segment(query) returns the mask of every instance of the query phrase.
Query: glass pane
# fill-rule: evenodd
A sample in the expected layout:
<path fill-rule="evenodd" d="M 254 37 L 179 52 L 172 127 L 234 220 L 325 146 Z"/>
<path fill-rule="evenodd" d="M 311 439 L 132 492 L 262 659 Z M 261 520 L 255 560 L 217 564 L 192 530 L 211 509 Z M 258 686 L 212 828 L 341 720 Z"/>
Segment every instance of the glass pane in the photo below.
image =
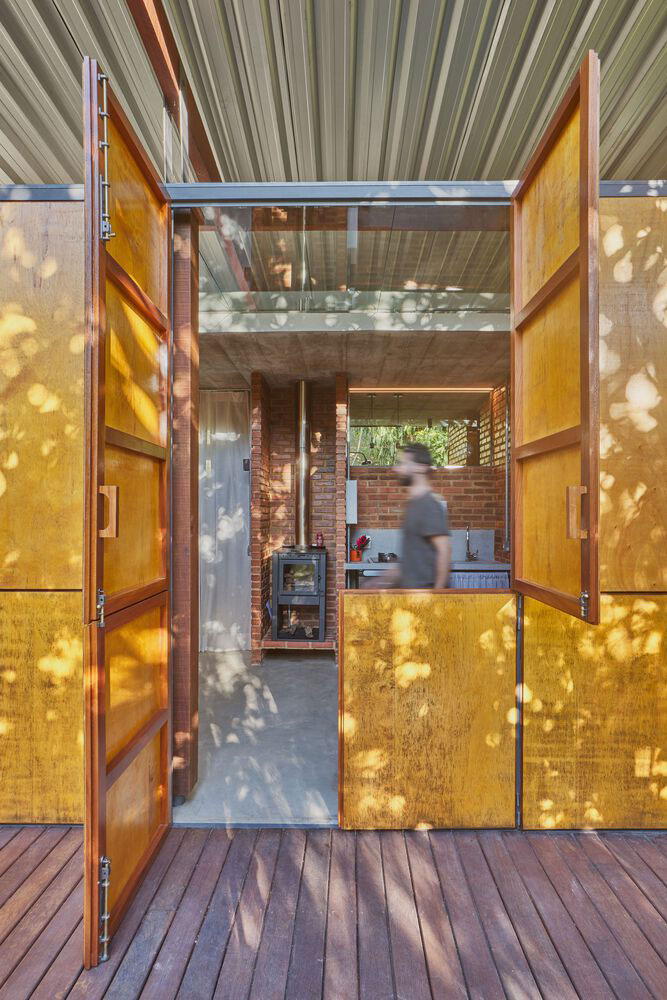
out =
<path fill-rule="evenodd" d="M 282 568 L 282 591 L 285 593 L 297 592 L 302 593 L 316 593 L 317 589 L 316 566 L 312 563 L 283 563 Z"/>

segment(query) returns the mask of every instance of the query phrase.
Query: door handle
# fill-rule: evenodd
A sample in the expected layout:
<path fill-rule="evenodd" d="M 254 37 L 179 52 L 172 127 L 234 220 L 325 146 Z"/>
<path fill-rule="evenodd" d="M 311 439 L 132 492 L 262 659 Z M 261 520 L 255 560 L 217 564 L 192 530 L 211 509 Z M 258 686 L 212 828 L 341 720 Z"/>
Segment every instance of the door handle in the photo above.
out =
<path fill-rule="evenodd" d="M 580 508 L 580 498 L 588 493 L 587 487 L 579 485 L 566 486 L 567 527 L 566 536 L 569 539 L 579 540 L 588 538 L 588 531 L 579 526 Z"/>
<path fill-rule="evenodd" d="M 112 485 L 103 485 L 99 486 L 99 494 L 108 498 L 108 522 L 106 527 L 99 529 L 98 533 L 100 538 L 118 538 L 119 526 L 119 506 L 118 502 L 119 494 L 119 487 Z"/>

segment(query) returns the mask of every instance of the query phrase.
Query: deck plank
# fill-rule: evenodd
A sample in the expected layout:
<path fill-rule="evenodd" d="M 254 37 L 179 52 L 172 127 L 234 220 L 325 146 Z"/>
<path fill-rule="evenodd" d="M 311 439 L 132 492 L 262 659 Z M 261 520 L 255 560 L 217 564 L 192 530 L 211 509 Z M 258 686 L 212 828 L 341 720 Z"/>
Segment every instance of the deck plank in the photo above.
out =
<path fill-rule="evenodd" d="M 650 839 L 644 836 L 625 836 L 622 840 L 630 846 L 662 882 L 665 887 L 665 895 L 667 895 L 667 858 Z"/>
<path fill-rule="evenodd" d="M 214 992 L 245 880 L 248 872 L 257 835 L 256 830 L 242 830 L 235 833 L 210 902 L 208 910 L 197 937 L 177 996 L 182 1000 L 210 1000 Z"/>
<path fill-rule="evenodd" d="M 389 931 L 397 998 L 408 1000 L 430 1000 L 431 992 L 409 866 L 403 831 L 387 831 L 382 838 L 382 850 L 388 913 Z"/>
<path fill-rule="evenodd" d="M 77 851 L 63 867 L 44 891 L 38 894 L 30 893 L 33 898 L 31 907 L 25 909 L 22 905 L 11 911 L 10 904 L 16 900 L 12 899 L 0 912 L 0 921 L 7 920 L 8 925 L 15 920 L 12 930 L 6 935 L 0 947 L 0 983 L 3 983 L 41 934 L 53 916 L 64 903 L 81 879 L 83 872 L 83 848 L 79 847 Z M 32 888 L 28 880 L 20 889 L 17 897 Z"/>
<path fill-rule="evenodd" d="M 444 901 L 427 832 L 409 831 L 405 835 L 406 844 L 428 971 L 433 996 L 447 1000 L 462 1000 L 468 996 L 464 977 L 450 920 Z"/>
<path fill-rule="evenodd" d="M 43 857 L 43 850 L 35 857 L 30 858 L 30 849 L 23 858 L 15 863 L 24 862 L 13 880 L 7 882 L 8 890 L 14 882 L 13 891 L 0 901 L 0 942 L 4 941 L 8 934 L 37 899 L 44 894 L 51 883 L 62 869 L 81 846 L 82 835 L 80 830 L 71 830 L 62 838 L 58 839 L 50 851 Z M 16 866 L 12 866 L 4 875 L 10 876 Z M 26 866 L 31 859 L 34 866 L 30 871 Z"/>
<path fill-rule="evenodd" d="M 619 835 L 613 834 L 608 834 L 605 838 L 605 844 L 645 895 L 649 898 L 664 920 L 667 920 L 667 892 L 663 883 L 629 843 Z"/>
<path fill-rule="evenodd" d="M 302 829 L 283 834 L 281 841 L 253 977 L 250 994 L 251 1000 L 283 1000 L 286 987 L 306 841 L 306 833 Z"/>
<path fill-rule="evenodd" d="M 0 1000 L 18 1000 L 29 997 L 58 955 L 80 921 L 83 905 L 83 884 L 81 880 L 62 905 L 54 914 L 51 919 L 11 974 L 0 990 Z"/>
<path fill-rule="evenodd" d="M 358 996 L 357 937 L 357 906 L 355 872 L 355 837 L 340 830 L 333 830 L 331 844 L 330 883 L 328 903 L 323 995 L 325 1000 L 338 1000 L 343 997 L 355 1000 Z"/>
<path fill-rule="evenodd" d="M 356 834 L 357 871 L 359 991 L 360 1000 L 393 1000 L 394 991 L 387 920 L 387 910 L 379 832 L 363 831 Z"/>
<path fill-rule="evenodd" d="M 67 941 L 32 994 L 29 1000 L 65 1000 L 82 969 L 83 920 L 80 920 Z"/>
<path fill-rule="evenodd" d="M 317 830 L 308 833 L 299 896 L 295 921 L 292 951 L 285 995 L 286 1000 L 319 1000 L 322 994 L 329 873 L 331 834 L 330 830 Z"/>
<path fill-rule="evenodd" d="M 104 996 L 106 1000 L 126 1000 L 130 997 L 138 997 L 147 978 L 207 840 L 208 831 L 204 829 L 188 829 L 176 854 L 141 922 Z"/>
<path fill-rule="evenodd" d="M 143 1000 L 165 1000 L 176 996 L 193 946 L 232 840 L 230 831 L 217 829 L 211 831 L 177 911 L 161 946 L 141 995 Z"/>
<path fill-rule="evenodd" d="M 657 997 L 664 991 L 667 980 L 667 967 L 630 915 L 576 842 L 571 837 L 558 837 L 555 843 L 569 868 L 577 878 L 599 913 L 643 980 L 648 989 Z"/>
<path fill-rule="evenodd" d="M 24 827 L 13 837 L 9 841 L 0 851 L 0 876 L 20 857 L 26 852 L 30 845 L 42 835 L 47 828 L 41 825 Z"/>
<path fill-rule="evenodd" d="M 246 1000 L 249 994 L 276 862 L 280 841 L 280 830 L 262 830 L 259 835 L 245 882 L 215 991 L 215 1000 Z"/>
<path fill-rule="evenodd" d="M 508 996 L 518 996 L 539 1000 L 540 992 L 519 940 L 504 905 L 476 836 L 472 833 L 456 833 L 455 840 L 461 862 L 501 980 Z"/>
<path fill-rule="evenodd" d="M 556 839 L 548 834 L 529 834 L 529 841 L 558 894 L 568 910 L 601 970 L 617 995 L 630 996 L 639 1000 L 650 1000 L 650 995 L 629 959 L 618 943 L 588 896 L 578 879 L 571 874 L 556 843 Z"/>
<path fill-rule="evenodd" d="M 600 839 L 596 837 L 587 836 L 577 839 L 583 851 L 625 908 L 635 921 L 658 954 L 667 956 L 667 925 L 650 900 L 622 867 Z"/>
<path fill-rule="evenodd" d="M 128 910 L 122 923 L 111 940 L 108 961 L 94 969 L 82 971 L 68 996 L 68 1000 L 101 1000 L 123 959 L 147 910 L 172 863 L 185 835 L 186 830 L 182 828 L 174 828 L 168 834 Z M 81 944 L 81 954 L 83 954 L 83 938 Z"/>
<path fill-rule="evenodd" d="M 52 827 L 44 831 L 4 872 L 0 878 L 0 907 L 8 900 L 29 875 L 33 875 L 42 862 L 59 843 L 67 837 L 71 840 L 72 832 L 63 827 Z M 75 839 L 78 831 L 73 831 Z M 76 848 L 72 846 L 72 853 Z"/>
<path fill-rule="evenodd" d="M 469 995 L 477 1000 L 502 1000 L 505 996 L 500 977 L 493 958 L 456 850 L 453 833 L 434 831 L 429 834 L 443 894 L 450 917 L 465 977 Z"/>
<path fill-rule="evenodd" d="M 19 825 L 3 825 L 0 828 L 0 850 L 6 846 L 13 837 L 23 829 L 23 827 Z"/>
<path fill-rule="evenodd" d="M 546 874 L 523 833 L 513 832 L 502 835 L 504 843 L 544 923 L 573 984 L 579 995 L 589 1000 L 609 1000 L 610 988 L 574 921 Z"/>

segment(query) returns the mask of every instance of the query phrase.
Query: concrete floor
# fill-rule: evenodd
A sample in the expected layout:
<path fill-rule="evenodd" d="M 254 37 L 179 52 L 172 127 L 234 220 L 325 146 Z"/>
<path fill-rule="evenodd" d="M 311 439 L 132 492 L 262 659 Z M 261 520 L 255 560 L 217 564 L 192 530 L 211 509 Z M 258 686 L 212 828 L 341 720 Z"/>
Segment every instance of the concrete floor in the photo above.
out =
<path fill-rule="evenodd" d="M 337 713 L 338 681 L 335 657 L 325 654 L 268 654 L 260 667 L 251 667 L 248 652 L 201 653 L 200 658 L 200 682 L 199 781 L 186 804 L 174 808 L 174 824 L 328 825 L 337 823 Z"/>

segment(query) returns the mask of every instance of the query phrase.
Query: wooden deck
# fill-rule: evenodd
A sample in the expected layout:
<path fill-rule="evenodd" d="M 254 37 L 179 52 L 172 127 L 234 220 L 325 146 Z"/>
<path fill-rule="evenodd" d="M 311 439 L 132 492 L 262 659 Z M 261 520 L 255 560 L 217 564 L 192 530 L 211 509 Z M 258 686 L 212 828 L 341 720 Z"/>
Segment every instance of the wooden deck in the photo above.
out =
<path fill-rule="evenodd" d="M 341 831 L 172 829 L 114 941 L 109 962 L 97 969 L 82 972 L 82 829 L 59 827 L 0 827 L 0 1000 L 36 998 L 219 998 L 367 1000 L 461 997 L 496 998 L 665 998 L 667 989 L 667 867 L 667 835 L 576 834 L 525 834 L 517 832 L 346 833 Z"/>

